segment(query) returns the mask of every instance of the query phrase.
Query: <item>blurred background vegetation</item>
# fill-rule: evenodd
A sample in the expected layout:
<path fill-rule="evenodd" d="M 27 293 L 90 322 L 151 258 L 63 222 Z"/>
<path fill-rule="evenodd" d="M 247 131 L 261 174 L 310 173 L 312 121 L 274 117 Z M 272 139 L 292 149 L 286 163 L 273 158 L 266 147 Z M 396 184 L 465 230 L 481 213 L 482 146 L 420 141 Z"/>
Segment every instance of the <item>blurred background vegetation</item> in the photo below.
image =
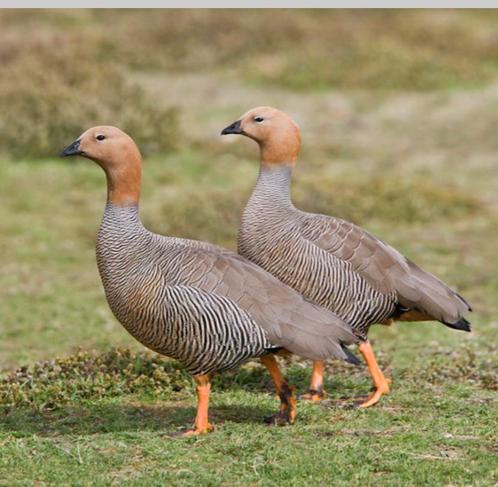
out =
<path fill-rule="evenodd" d="M 0 187 L 2 198 L 0 210 L 0 289 L 4 339 L 0 341 L 0 367 L 84 346 L 101 348 L 116 343 L 134 345 L 116 324 L 105 304 L 93 257 L 94 240 L 105 195 L 102 172 L 86 160 L 71 164 L 56 158 L 59 151 L 88 127 L 99 124 L 116 124 L 133 135 L 146 157 L 142 211 L 144 222 L 155 231 L 211 241 L 234 248 L 239 217 L 257 175 L 255 143 L 235 137 L 218 137 L 221 129 L 251 107 L 268 103 L 289 112 L 302 126 L 304 145 L 294 184 L 295 201 L 307 210 L 338 215 L 365 226 L 465 293 L 482 319 L 496 319 L 498 287 L 496 253 L 497 230 L 498 66 L 498 14 L 493 11 L 231 10 L 53 10 L 29 11 L 5 10 L 0 12 L 0 107 Z"/>
<path fill-rule="evenodd" d="M 290 113 L 301 125 L 304 143 L 293 186 L 294 201 L 303 209 L 337 215 L 361 224 L 458 289 L 473 305 L 474 333 L 463 335 L 433 324 L 400 324 L 391 328 L 373 327 L 371 333 L 382 363 L 394 377 L 394 394 L 367 418 L 352 412 L 338 414 L 381 430 L 399 405 L 406 410 L 395 417 L 411 431 L 421 431 L 438 414 L 459 420 L 463 434 L 480 446 L 467 455 L 467 439 L 453 445 L 461 454 L 444 476 L 446 462 L 437 463 L 446 485 L 458 478 L 474 483 L 478 462 L 486 462 L 490 428 L 485 425 L 489 392 L 496 388 L 496 334 L 498 330 L 498 11 L 449 10 L 229 10 L 1 10 L 0 23 L 0 371 L 63 354 L 69 359 L 24 368 L 0 383 L 0 404 L 54 408 L 82 397 L 95 402 L 103 395 L 155 390 L 155 399 L 188 398 L 188 376 L 161 376 L 154 362 L 134 354 L 142 350 L 114 319 L 107 306 L 95 264 L 94 243 L 105 199 L 104 174 L 90 162 L 58 160 L 57 153 L 91 125 L 117 124 L 135 138 L 145 156 L 141 215 L 147 227 L 160 233 L 208 240 L 234 249 L 239 218 L 257 176 L 257 151 L 254 142 L 236 137 L 219 137 L 220 130 L 254 105 L 273 105 Z M 334 365 L 337 394 L 353 395 L 370 384 L 364 370 L 354 371 Z M 300 434 L 311 445 L 330 445 L 325 433 L 318 444 L 313 428 L 331 428 L 327 412 L 308 412 Z M 418 482 L 433 484 L 434 461 L 407 456 L 405 475 L 419 472 Z M 60 424 L 35 420 L 25 432 L 21 426 L 28 420 L 22 416 L 10 418 L 6 431 L 25 436 Z M 433 427 L 434 438 L 420 432 L 420 455 L 428 451 L 450 427 L 445 422 Z M 106 353 L 115 344 L 131 348 L 133 352 L 92 359 L 85 353 L 69 355 L 80 347 Z M 16 453 L 15 442 L 7 464 L 36 470 L 38 464 Z M 364 449 L 349 453 L 349 438 L 343 437 L 344 465 L 357 458 L 362 472 Z M 137 443 L 158 442 L 158 465 L 163 459 L 160 419 L 155 432 Z M 348 470 L 328 471 L 335 466 L 318 453 L 314 458 L 324 472 L 337 478 Z M 304 387 L 308 371 L 295 361 L 292 378 Z M 253 392 L 254 385 L 243 368 L 235 380 Z M 290 475 L 301 461 L 291 454 L 282 461 Z M 103 404 L 105 423 L 119 424 L 115 411 Z M 230 429 L 252 428 L 241 441 L 246 447 L 255 425 L 231 424 Z M 231 377 L 220 400 L 231 404 Z M 247 482 L 258 482 L 257 469 L 247 468 Z M 290 437 L 282 432 L 278 451 L 285 452 Z M 394 441 L 388 454 L 393 460 L 402 448 Z M 226 485 L 237 485 L 241 477 L 227 473 Z M 34 448 L 53 448 L 35 439 L 26 441 Z M 65 468 L 58 481 L 69 481 L 72 468 Z M 465 430 L 467 416 L 481 429 Z M 126 427 L 143 427 L 129 418 L 125 410 Z M 94 406 L 86 411 L 91 432 L 93 420 Z M 248 466 L 255 460 L 247 446 Z M 179 466 L 191 451 L 176 458 Z M 71 412 L 61 409 L 60 422 Z M 382 446 L 371 436 L 375 451 Z M 96 466 L 102 455 L 95 449 Z M 192 414 L 180 414 L 180 423 Z"/>
<path fill-rule="evenodd" d="M 336 90 L 376 92 L 431 91 L 481 87 L 495 78 L 498 71 L 498 44 L 495 12 L 362 11 L 346 10 L 333 12 L 281 10 L 277 12 L 209 10 L 133 11 L 3 11 L 0 17 L 2 36 L 0 59 L 3 74 L 0 84 L 0 101 L 2 108 L 0 123 L 0 150 L 10 156 L 51 156 L 64 140 L 96 120 L 105 120 L 121 126 L 133 133 L 145 153 L 171 150 L 177 146 L 179 134 L 175 95 L 164 91 L 159 100 L 150 94 L 141 78 L 177 74 L 218 75 L 223 79 L 253 87 L 271 86 L 306 93 Z"/>

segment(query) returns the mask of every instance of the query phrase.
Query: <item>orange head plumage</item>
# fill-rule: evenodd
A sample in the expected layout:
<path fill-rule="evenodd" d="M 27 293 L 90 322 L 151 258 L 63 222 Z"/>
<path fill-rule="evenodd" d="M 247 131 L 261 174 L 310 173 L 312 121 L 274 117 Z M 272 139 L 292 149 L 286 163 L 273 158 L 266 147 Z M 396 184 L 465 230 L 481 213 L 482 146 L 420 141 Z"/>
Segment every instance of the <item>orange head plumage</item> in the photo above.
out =
<path fill-rule="evenodd" d="M 61 157 L 80 155 L 94 161 L 102 167 L 106 174 L 108 185 L 108 201 L 116 205 L 122 206 L 138 203 L 140 192 L 142 160 L 139 150 L 132 138 L 118 128 L 111 126 L 96 126 L 87 130 L 75 141 L 62 151 Z"/>
<path fill-rule="evenodd" d="M 234 134 L 244 135 L 256 141 L 260 148 L 261 162 L 263 166 L 286 165 L 294 166 L 299 153 L 301 142 L 300 129 L 294 120 L 284 112 L 271 107 L 258 107 L 250 110 L 246 113 L 238 120 L 227 127 L 221 133 L 221 135 Z"/>

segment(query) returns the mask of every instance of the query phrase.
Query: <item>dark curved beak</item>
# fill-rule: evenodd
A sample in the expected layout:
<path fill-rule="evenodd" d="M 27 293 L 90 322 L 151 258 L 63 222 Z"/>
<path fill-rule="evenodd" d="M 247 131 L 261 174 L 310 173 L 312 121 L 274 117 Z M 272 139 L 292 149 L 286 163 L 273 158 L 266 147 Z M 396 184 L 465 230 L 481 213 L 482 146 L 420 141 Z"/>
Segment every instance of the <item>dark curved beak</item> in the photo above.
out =
<path fill-rule="evenodd" d="M 64 149 L 60 154 L 60 157 L 65 157 L 70 156 L 81 155 L 83 151 L 80 150 L 80 140 L 77 140 L 71 144 Z"/>
<path fill-rule="evenodd" d="M 243 134 L 243 130 L 241 128 L 241 120 L 238 120 L 225 128 L 221 131 L 221 135 L 234 134 Z"/>

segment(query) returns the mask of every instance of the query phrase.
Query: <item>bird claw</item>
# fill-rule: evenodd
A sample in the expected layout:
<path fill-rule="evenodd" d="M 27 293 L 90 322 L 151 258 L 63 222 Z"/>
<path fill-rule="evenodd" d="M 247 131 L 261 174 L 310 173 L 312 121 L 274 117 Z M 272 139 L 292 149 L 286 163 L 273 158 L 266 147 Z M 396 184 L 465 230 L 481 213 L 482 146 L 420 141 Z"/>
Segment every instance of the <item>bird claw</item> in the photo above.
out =
<path fill-rule="evenodd" d="M 297 414 L 296 404 L 295 389 L 293 386 L 289 387 L 286 385 L 279 394 L 281 401 L 280 408 L 278 412 L 265 420 L 268 424 L 272 424 L 280 426 L 287 424 L 294 424 Z"/>
<path fill-rule="evenodd" d="M 264 419 L 266 423 L 270 425 L 283 426 L 287 424 L 293 424 L 295 420 L 295 414 L 293 418 L 293 416 L 289 410 L 280 410 L 280 411 Z"/>
<path fill-rule="evenodd" d="M 391 391 L 389 386 L 392 382 L 391 379 L 385 379 L 385 382 L 376 388 L 373 393 L 369 396 L 367 400 L 359 404 L 358 403 L 358 407 L 363 408 L 367 408 L 372 406 L 378 403 L 382 396 L 387 394 Z"/>
<path fill-rule="evenodd" d="M 307 393 L 300 395 L 299 399 L 303 401 L 318 402 L 322 401 L 324 399 L 325 395 L 325 394 L 323 390 L 318 390 L 310 389 Z"/>
<path fill-rule="evenodd" d="M 187 438 L 202 435 L 207 434 L 213 431 L 214 431 L 214 426 L 209 423 L 205 426 L 206 427 L 187 430 L 187 431 L 182 433 L 181 436 Z"/>

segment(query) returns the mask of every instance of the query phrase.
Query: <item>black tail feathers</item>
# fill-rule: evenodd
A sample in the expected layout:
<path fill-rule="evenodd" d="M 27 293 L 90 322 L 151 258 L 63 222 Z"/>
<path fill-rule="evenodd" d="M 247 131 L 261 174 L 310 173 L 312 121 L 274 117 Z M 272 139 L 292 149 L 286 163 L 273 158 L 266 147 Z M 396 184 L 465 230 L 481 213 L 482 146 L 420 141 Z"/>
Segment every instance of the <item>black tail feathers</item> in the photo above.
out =
<path fill-rule="evenodd" d="M 443 322 L 445 325 L 453 329 L 469 332 L 471 331 L 471 325 L 469 321 L 468 321 L 464 318 L 460 318 L 457 322 L 453 323 Z"/>
<path fill-rule="evenodd" d="M 456 293 L 455 293 L 458 298 L 465 304 L 470 312 L 472 311 L 472 307 L 471 306 L 466 299 L 461 296 L 460 294 Z"/>
<path fill-rule="evenodd" d="M 360 365 L 361 363 L 359 359 L 343 344 L 341 342 L 341 347 L 344 352 L 346 355 L 346 361 L 354 365 Z"/>

